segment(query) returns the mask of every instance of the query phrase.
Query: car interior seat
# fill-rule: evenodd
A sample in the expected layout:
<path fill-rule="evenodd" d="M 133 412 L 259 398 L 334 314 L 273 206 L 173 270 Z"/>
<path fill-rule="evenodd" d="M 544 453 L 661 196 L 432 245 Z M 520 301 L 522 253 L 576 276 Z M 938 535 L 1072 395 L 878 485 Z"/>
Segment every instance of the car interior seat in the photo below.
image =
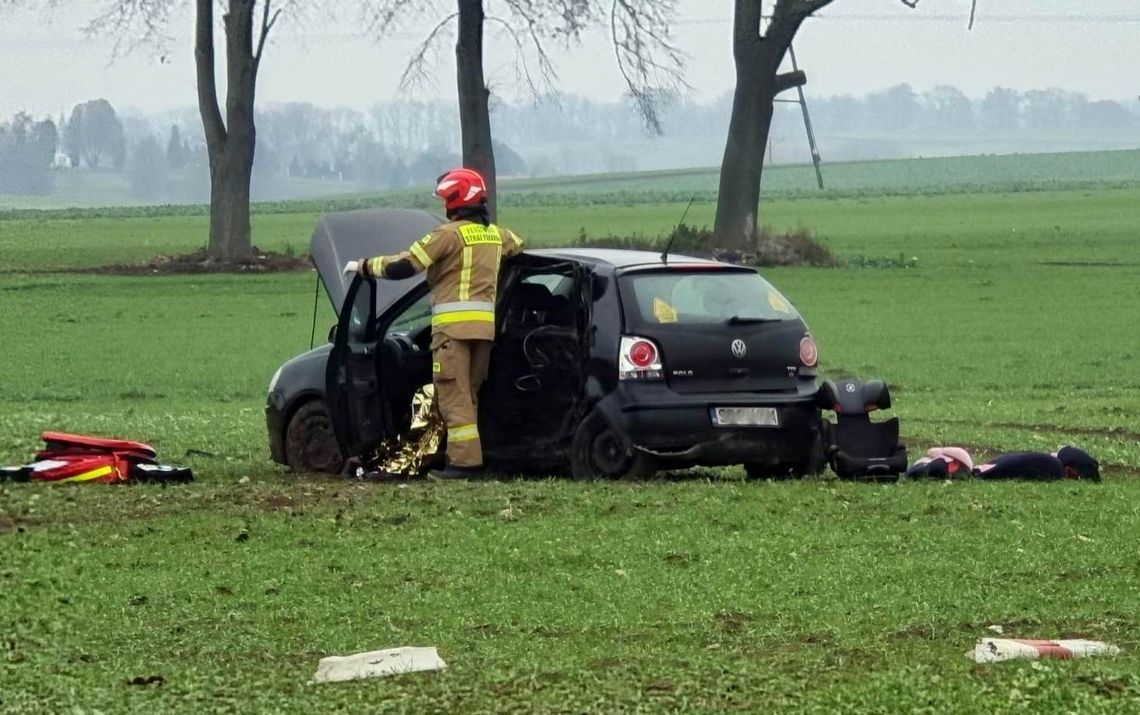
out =
<path fill-rule="evenodd" d="M 899 439 L 899 422 L 897 416 L 877 423 L 870 419 L 870 412 L 891 408 L 889 389 L 882 381 L 861 382 L 856 380 L 826 381 L 818 392 L 821 409 L 835 411 L 836 421 L 824 420 L 824 445 L 831 468 L 839 477 L 849 479 L 897 479 L 908 467 L 906 447 Z"/>
<path fill-rule="evenodd" d="M 505 298 L 502 329 L 496 338 L 488 378 L 483 388 L 485 397 L 480 404 L 498 403 L 499 409 L 480 411 L 480 419 L 490 433 L 513 436 L 512 442 L 529 449 L 552 441 L 566 431 L 565 423 L 574 418 L 573 408 L 579 398 L 580 384 L 585 363 L 579 321 L 579 307 L 573 299 L 553 293 L 544 283 L 522 282 L 514 285 Z M 500 451 L 514 447 L 500 444 L 496 448 Z"/>
<path fill-rule="evenodd" d="M 507 322 L 508 328 L 516 328 L 535 327 L 543 325 L 565 325 L 565 318 L 570 302 L 565 296 L 554 295 L 546 286 L 539 283 L 520 283 L 514 289 L 508 309 Z"/>

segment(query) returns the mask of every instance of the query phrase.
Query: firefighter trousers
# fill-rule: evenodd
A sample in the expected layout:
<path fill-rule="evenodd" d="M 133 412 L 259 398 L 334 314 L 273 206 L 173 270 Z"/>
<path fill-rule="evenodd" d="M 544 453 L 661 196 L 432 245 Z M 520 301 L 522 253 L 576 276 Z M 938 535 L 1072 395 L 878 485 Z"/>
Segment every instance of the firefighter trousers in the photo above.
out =
<path fill-rule="evenodd" d="M 487 375 L 492 345 L 491 340 L 466 340 L 453 338 L 437 333 L 432 339 L 433 373 L 436 401 L 447 427 L 447 461 L 450 466 L 477 467 L 484 465 L 478 426 L 478 392 Z"/>

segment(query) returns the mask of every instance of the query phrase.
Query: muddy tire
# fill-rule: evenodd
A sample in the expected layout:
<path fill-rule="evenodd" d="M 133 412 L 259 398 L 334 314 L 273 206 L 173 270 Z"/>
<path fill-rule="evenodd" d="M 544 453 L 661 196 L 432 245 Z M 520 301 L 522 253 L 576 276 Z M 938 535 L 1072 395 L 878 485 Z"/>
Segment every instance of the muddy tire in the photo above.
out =
<path fill-rule="evenodd" d="M 602 414 L 596 411 L 589 414 L 576 430 L 571 446 L 571 472 L 574 479 L 587 480 L 603 479 L 608 480 L 649 478 L 656 470 L 652 457 L 632 448 L 624 437 L 613 429 Z"/>
<path fill-rule="evenodd" d="M 286 429 L 285 438 L 286 459 L 290 468 L 298 472 L 328 473 L 337 474 L 343 467 L 344 461 L 335 437 L 327 407 L 322 400 L 313 400 L 304 404 L 295 412 Z"/>

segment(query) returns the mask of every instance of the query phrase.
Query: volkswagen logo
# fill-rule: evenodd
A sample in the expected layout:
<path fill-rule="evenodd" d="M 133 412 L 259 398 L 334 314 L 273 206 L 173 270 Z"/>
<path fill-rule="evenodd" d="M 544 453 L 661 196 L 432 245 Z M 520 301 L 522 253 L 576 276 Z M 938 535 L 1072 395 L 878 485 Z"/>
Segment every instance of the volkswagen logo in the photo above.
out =
<path fill-rule="evenodd" d="M 735 339 L 731 344 L 731 351 L 734 356 L 739 359 L 744 358 L 747 352 L 747 345 L 742 339 Z"/>

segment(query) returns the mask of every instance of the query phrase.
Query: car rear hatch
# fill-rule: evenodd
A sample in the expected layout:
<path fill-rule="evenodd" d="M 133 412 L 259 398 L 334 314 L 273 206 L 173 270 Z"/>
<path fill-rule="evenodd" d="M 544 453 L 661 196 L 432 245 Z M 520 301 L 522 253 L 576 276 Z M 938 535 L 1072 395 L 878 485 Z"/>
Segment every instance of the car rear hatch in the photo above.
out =
<path fill-rule="evenodd" d="M 623 272 L 619 281 L 625 324 L 625 334 L 651 339 L 660 348 L 663 376 L 672 390 L 679 393 L 762 392 L 795 392 L 804 368 L 800 356 L 801 343 L 808 329 L 791 303 L 752 269 L 709 263 L 695 263 Z"/>
<path fill-rule="evenodd" d="M 408 249 L 413 242 L 434 229 L 443 221 L 439 218 L 425 211 L 404 209 L 364 209 L 326 214 L 318 219 L 310 244 L 311 256 L 334 309 L 339 313 L 353 276 L 343 272 L 344 265 L 349 261 L 381 255 L 392 255 Z M 407 293 L 412 286 L 424 280 L 421 274 L 408 279 L 378 281 L 376 288 L 376 309 L 378 314 Z"/>

